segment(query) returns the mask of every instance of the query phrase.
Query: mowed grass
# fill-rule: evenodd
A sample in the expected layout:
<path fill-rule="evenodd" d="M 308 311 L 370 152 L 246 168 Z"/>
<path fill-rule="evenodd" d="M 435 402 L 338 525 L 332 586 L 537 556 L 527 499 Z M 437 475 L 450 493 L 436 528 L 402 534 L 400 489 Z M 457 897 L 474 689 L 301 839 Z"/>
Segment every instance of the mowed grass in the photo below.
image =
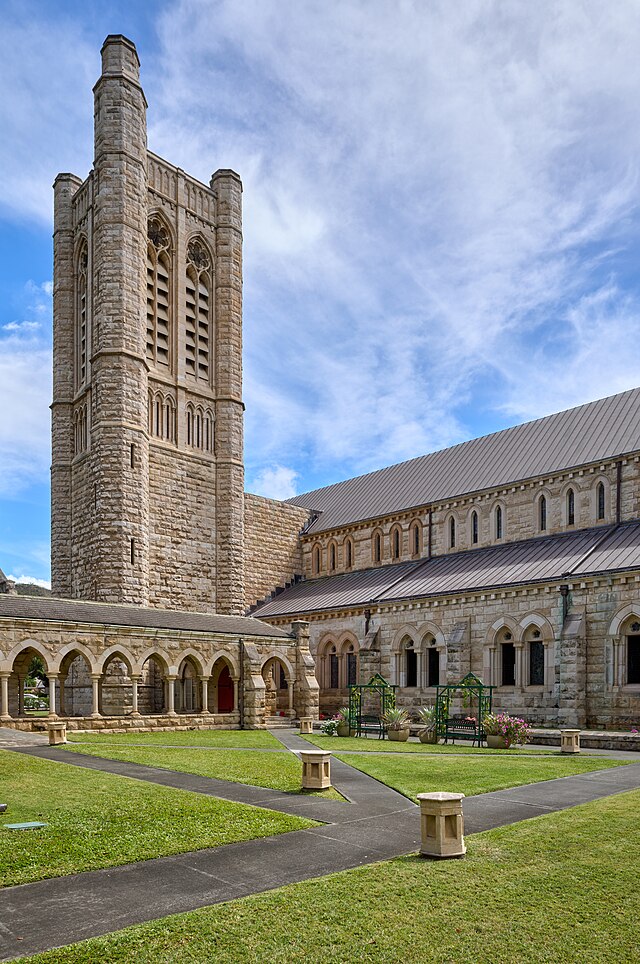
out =
<path fill-rule="evenodd" d="M 314 823 L 283 814 L 125 778 L 7 751 L 0 751 L 0 782 L 3 800 L 10 808 L 0 818 L 0 884 L 4 886 L 132 862 L 301 829 Z M 4 823 L 44 821 L 47 827 L 20 831 L 5 829 Z"/>
<path fill-rule="evenodd" d="M 129 762 L 207 777 L 279 790 L 291 793 L 300 793 L 302 768 L 299 760 L 287 750 L 280 752 L 262 752 L 258 750 L 208 749 L 198 749 L 176 746 L 137 746 L 134 734 L 129 740 L 112 745 L 106 735 L 102 741 L 95 743 L 66 745 L 67 750 L 109 759 Z M 332 791 L 324 791 L 324 796 L 337 797 Z"/>
<path fill-rule="evenodd" d="M 512 756 L 462 755 L 458 757 L 446 757 L 434 755 L 376 755 L 369 753 L 343 755 L 336 753 L 338 758 L 393 788 L 415 801 L 418 793 L 442 791 L 461 792 L 468 796 L 623 765 L 627 762 L 600 758 Z"/>
<path fill-rule="evenodd" d="M 315 734 L 311 736 L 303 736 L 303 738 L 319 748 L 330 750 L 335 753 L 339 753 L 349 751 L 360 752 L 454 754 L 508 755 L 560 755 L 560 749 L 556 750 L 552 747 L 548 748 L 512 747 L 508 751 L 491 749 L 483 747 L 473 747 L 469 744 L 423 744 L 419 742 L 392 742 L 387 739 L 381 740 L 368 737 L 329 737 Z"/>
<path fill-rule="evenodd" d="M 68 740 L 73 743 L 118 744 L 129 745 L 133 744 L 159 746 L 225 747 L 265 749 L 282 749 L 282 744 L 268 732 L 263 730 L 183 730 L 179 731 L 105 734 L 99 731 L 92 731 L 84 733 L 72 732 L 67 734 Z"/>
<path fill-rule="evenodd" d="M 138 926 L 104 937 L 29 958 L 30 964 L 181 964 L 256 962 L 332 964 L 354 961 L 376 964 L 426 964 L 433 961 L 460 964 L 557 964 L 563 962 L 630 964 L 638 961 L 637 848 L 628 844 L 637 838 L 637 812 L 640 805 L 640 792 L 634 791 L 467 838 L 468 853 L 464 860 L 433 862 L 407 857 L 281 888 L 275 891 Z"/>

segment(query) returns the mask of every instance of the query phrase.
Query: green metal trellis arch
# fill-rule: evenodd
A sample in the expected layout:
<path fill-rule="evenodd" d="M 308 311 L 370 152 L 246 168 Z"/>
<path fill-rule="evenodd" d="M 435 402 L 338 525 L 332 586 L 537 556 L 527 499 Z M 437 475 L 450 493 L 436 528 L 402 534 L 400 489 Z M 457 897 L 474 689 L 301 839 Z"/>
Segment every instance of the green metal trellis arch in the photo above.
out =
<path fill-rule="evenodd" d="M 397 686 L 389 683 L 379 674 L 374 674 L 367 684 L 353 684 L 349 686 L 349 722 L 350 730 L 360 735 L 363 725 L 362 710 L 363 694 L 374 694 L 380 696 L 380 719 L 389 710 L 395 707 Z"/>
<path fill-rule="evenodd" d="M 439 736 L 445 736 L 447 719 L 449 719 L 450 703 L 457 695 L 461 695 L 463 707 L 469 711 L 469 716 L 475 716 L 477 723 L 480 739 L 484 741 L 484 731 L 481 723 L 492 710 L 492 697 L 494 686 L 486 685 L 474 673 L 469 673 L 456 684 L 438 685 L 436 693 L 436 731 Z"/>

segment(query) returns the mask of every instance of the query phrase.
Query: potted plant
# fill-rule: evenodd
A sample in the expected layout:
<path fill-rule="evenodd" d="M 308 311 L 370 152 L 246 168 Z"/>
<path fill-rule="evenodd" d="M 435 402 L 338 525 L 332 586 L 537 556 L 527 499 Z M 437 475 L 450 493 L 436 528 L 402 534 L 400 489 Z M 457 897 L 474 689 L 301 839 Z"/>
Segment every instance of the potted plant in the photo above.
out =
<path fill-rule="evenodd" d="M 335 718 L 337 721 L 337 735 L 340 737 L 348 737 L 350 734 L 349 711 L 349 707 L 345 706 L 339 710 Z"/>
<path fill-rule="evenodd" d="M 410 733 L 409 724 L 409 715 L 405 709 L 394 707 L 387 710 L 382 716 L 382 720 L 387 730 L 388 737 L 390 741 L 407 742 Z"/>
<path fill-rule="evenodd" d="M 417 732 L 421 743 L 430 744 L 436 744 L 438 740 L 436 729 L 436 706 L 426 706 L 420 708 L 418 712 L 418 718 L 422 728 Z"/>
<path fill-rule="evenodd" d="M 331 718 L 323 720 L 320 726 L 320 730 L 323 735 L 330 736 L 336 736 L 338 728 L 338 721 L 336 717 Z"/>
<path fill-rule="evenodd" d="M 483 721 L 483 726 L 488 747 L 496 749 L 507 749 L 513 745 L 523 745 L 528 741 L 530 726 L 523 719 L 511 716 L 507 713 L 487 714 Z"/>

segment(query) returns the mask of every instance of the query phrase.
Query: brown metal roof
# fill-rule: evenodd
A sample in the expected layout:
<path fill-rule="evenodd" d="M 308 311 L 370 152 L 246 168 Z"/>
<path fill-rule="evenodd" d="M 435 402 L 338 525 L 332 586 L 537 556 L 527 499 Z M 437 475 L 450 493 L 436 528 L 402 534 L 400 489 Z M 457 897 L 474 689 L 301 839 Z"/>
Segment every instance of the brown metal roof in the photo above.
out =
<path fill-rule="evenodd" d="M 616 526 L 599 527 L 435 557 L 429 560 L 391 565 L 299 583 L 257 609 L 255 614 L 262 618 L 332 610 L 373 603 L 492 589 L 502 587 L 570 579 L 590 574 L 640 568 L 640 521 Z"/>
<path fill-rule="evenodd" d="M 459 497 L 467 493 L 489 489 L 640 451 L 640 388 L 632 390 L 526 423 L 377 471 L 294 497 L 290 502 L 320 513 L 319 517 L 307 531 L 314 533 L 448 499 Z"/>
<path fill-rule="evenodd" d="M 195 613 L 110 604 L 45 597 L 0 595 L 0 617 L 87 623 L 108 626 L 122 626 L 145 629 L 150 628 L 216 634 L 229 634 L 241 636 L 285 637 L 286 633 L 255 618 L 250 617 Z"/>

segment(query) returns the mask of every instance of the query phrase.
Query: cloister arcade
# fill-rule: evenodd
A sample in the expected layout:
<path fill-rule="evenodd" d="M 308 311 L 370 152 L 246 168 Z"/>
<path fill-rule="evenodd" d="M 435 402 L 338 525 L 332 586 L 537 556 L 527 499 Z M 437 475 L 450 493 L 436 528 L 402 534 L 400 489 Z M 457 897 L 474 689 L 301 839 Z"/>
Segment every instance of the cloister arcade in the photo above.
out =
<path fill-rule="evenodd" d="M 3 720 L 26 717 L 24 694 L 29 667 L 35 655 L 41 659 L 48 682 L 49 715 L 65 717 L 114 717 L 130 715 L 234 714 L 238 708 L 240 671 L 236 659 L 230 652 L 219 652 L 208 664 L 196 651 L 183 653 L 177 665 L 171 665 L 169 657 L 161 651 L 149 651 L 137 659 L 123 647 L 112 647 L 97 657 L 81 644 L 67 646 L 55 657 L 37 641 L 26 639 L 9 653 L 0 672 L 0 716 Z"/>

